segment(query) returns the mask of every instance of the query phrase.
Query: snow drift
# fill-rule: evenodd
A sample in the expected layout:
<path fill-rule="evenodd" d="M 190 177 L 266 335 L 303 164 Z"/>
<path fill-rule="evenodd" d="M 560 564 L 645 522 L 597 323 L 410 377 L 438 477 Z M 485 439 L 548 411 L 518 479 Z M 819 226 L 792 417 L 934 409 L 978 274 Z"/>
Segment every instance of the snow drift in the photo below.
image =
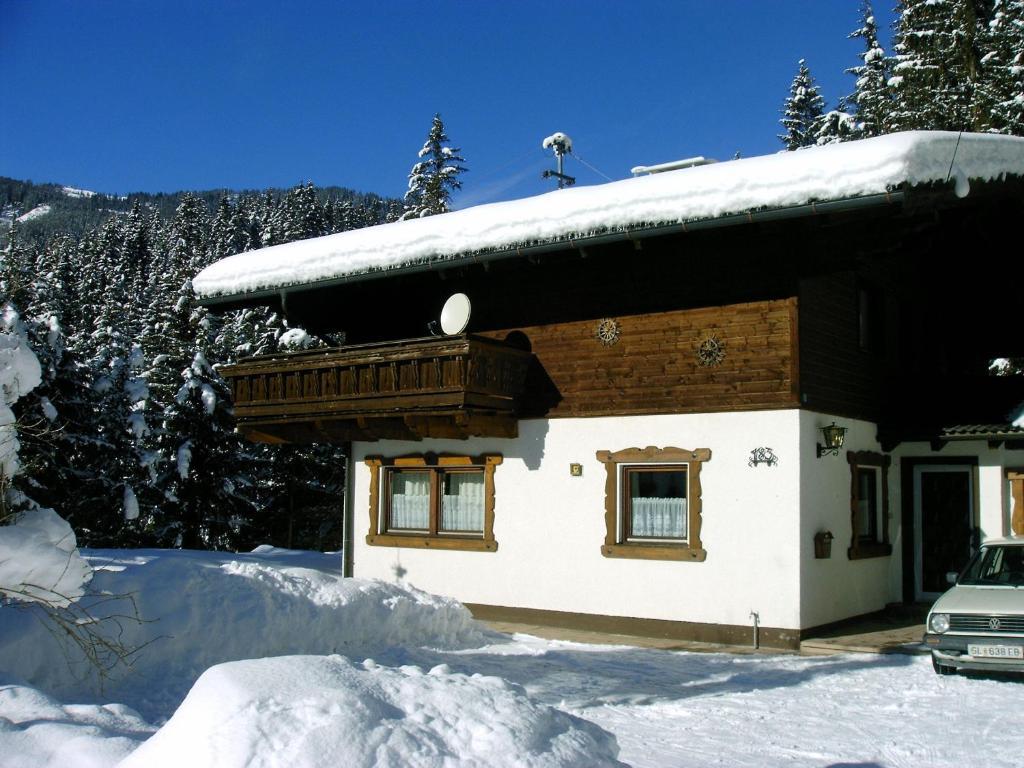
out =
<path fill-rule="evenodd" d="M 361 664 L 336 656 L 286 657 L 235 662 L 214 667 L 203 674 L 176 713 L 158 733 L 120 764 L 120 768 L 249 768 L 339 766 L 350 768 L 425 766 L 476 766 L 529 768 L 547 766 L 620 766 L 616 738 L 591 723 L 528 699 L 522 689 L 499 678 L 451 673 L 444 664 L 425 671 L 415 666 L 383 667 L 368 659 Z"/>
<path fill-rule="evenodd" d="M 85 554 L 95 569 L 91 590 L 78 604 L 104 622 L 103 631 L 129 648 L 139 649 L 129 658 L 130 667 L 117 669 L 102 689 L 106 701 L 129 701 L 149 718 L 169 715 L 204 669 L 223 662 L 268 656 L 341 653 L 361 659 L 388 647 L 406 645 L 457 648 L 480 642 L 481 635 L 468 610 L 454 600 L 383 582 L 341 578 L 339 556 L 262 547 L 252 554 L 153 550 L 87 550 Z M 65 648 L 30 612 L 7 607 L 0 623 L 0 679 L 29 683 L 63 699 L 96 700 L 100 685 L 94 669 L 72 648 Z M 136 610 L 141 621 L 130 618 Z"/>

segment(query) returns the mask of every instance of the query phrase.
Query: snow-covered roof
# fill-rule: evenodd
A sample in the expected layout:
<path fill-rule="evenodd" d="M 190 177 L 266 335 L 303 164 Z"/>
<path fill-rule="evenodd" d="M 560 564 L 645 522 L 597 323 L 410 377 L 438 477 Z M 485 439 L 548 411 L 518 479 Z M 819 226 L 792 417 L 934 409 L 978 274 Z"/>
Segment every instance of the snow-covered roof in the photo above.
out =
<path fill-rule="evenodd" d="M 200 272 L 192 283 L 199 297 L 205 299 L 293 287 L 428 264 L 459 258 L 640 228 L 713 219 L 731 215 L 883 194 L 898 188 L 954 180 L 959 195 L 969 191 L 969 180 L 991 181 L 1009 175 L 1024 175 L 1024 138 L 948 132 L 908 132 L 863 140 L 695 167 L 593 186 L 569 188 L 518 200 L 479 206 L 430 217 L 386 224 L 255 250 L 223 259 Z"/>

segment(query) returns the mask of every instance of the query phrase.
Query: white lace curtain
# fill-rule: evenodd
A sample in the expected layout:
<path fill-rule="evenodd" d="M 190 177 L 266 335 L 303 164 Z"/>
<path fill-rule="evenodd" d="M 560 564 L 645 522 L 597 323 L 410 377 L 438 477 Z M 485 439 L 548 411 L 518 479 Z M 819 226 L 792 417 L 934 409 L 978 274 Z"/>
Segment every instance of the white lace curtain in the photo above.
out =
<path fill-rule="evenodd" d="M 391 503 L 389 528 L 420 530 L 429 530 L 430 500 L 430 477 L 428 472 L 392 472 L 391 477 Z"/>
<path fill-rule="evenodd" d="M 484 520 L 484 478 L 482 472 L 462 472 L 446 475 L 444 479 L 444 494 L 442 499 L 441 522 L 441 530 L 450 531 L 482 531 Z"/>
<path fill-rule="evenodd" d="M 453 472 L 444 474 L 441 480 L 443 491 L 441 506 L 440 531 L 483 531 L 484 517 L 484 478 L 482 472 Z M 390 515 L 389 528 L 396 529 L 425 531 L 430 529 L 431 500 L 430 495 L 430 473 L 423 471 L 395 471 L 390 476 L 391 484 Z"/>
<path fill-rule="evenodd" d="M 631 509 L 631 532 L 633 536 L 660 538 L 686 538 L 686 498 L 645 497 L 632 497 L 630 501 Z"/>

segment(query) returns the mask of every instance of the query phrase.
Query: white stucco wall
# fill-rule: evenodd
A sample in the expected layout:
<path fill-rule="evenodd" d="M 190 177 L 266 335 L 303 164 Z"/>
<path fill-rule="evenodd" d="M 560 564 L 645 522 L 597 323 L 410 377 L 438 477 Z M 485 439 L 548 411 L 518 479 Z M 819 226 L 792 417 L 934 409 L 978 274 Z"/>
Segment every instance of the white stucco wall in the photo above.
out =
<path fill-rule="evenodd" d="M 899 529 L 900 513 L 895 489 L 899 482 L 899 465 L 895 457 L 888 471 L 889 503 L 889 534 L 893 549 L 892 556 L 850 560 L 847 553 L 852 541 L 852 525 L 850 513 L 851 473 L 846 451 L 882 451 L 876 439 L 877 426 L 873 423 L 802 410 L 800 414 L 801 446 L 801 500 L 803 512 L 799 541 L 802 563 L 801 628 L 810 628 L 879 610 L 901 599 L 896 585 L 900 585 Z M 816 459 L 816 446 L 822 439 L 820 428 L 833 422 L 848 428 L 844 446 L 836 457 L 830 454 Z M 820 530 L 830 530 L 834 536 L 830 559 L 815 559 L 813 537 Z"/>
<path fill-rule="evenodd" d="M 801 415 L 801 453 L 804 458 L 801 476 L 801 502 L 803 510 L 800 539 L 802 552 L 801 627 L 807 628 L 882 609 L 886 604 L 903 601 L 903 538 L 902 513 L 903 495 L 912 493 L 912 489 L 902 487 L 901 467 L 904 457 L 935 460 L 978 459 L 976 501 L 983 538 L 1008 535 L 1012 501 L 1005 473 L 1007 467 L 1024 467 L 1024 451 L 989 447 L 986 441 L 968 441 L 948 443 L 936 452 L 929 443 L 901 443 L 890 453 L 891 463 L 888 474 L 891 556 L 850 561 L 846 555 L 853 535 L 849 509 L 850 473 L 845 451 L 881 451 L 873 423 L 805 411 Z M 821 439 L 820 427 L 834 421 L 848 428 L 845 445 L 839 456 L 813 460 L 816 445 Z M 813 536 L 819 530 L 831 530 L 834 536 L 831 559 L 814 559 Z"/>
<path fill-rule="evenodd" d="M 736 413 L 520 421 L 518 439 L 475 439 L 464 441 L 354 443 L 354 575 L 405 581 L 428 591 L 451 595 L 465 602 L 608 615 L 750 626 L 750 612 L 757 611 L 762 626 L 799 629 L 801 622 L 799 551 L 812 545 L 800 522 L 801 458 L 806 462 L 805 425 L 799 410 Z M 368 528 L 369 470 L 361 461 L 368 455 L 396 456 L 428 451 L 475 455 L 488 452 L 502 453 L 504 462 L 495 473 L 496 500 L 494 532 L 499 551 L 492 553 L 372 547 L 364 542 Z M 594 457 L 597 451 L 649 446 L 712 449 L 712 459 L 702 466 L 703 506 L 702 543 L 708 554 L 705 563 L 604 558 L 599 550 L 605 537 L 604 508 L 605 467 Z M 769 446 L 779 458 L 777 466 L 747 466 L 752 448 Z M 583 477 L 569 476 L 572 461 L 583 464 Z"/>

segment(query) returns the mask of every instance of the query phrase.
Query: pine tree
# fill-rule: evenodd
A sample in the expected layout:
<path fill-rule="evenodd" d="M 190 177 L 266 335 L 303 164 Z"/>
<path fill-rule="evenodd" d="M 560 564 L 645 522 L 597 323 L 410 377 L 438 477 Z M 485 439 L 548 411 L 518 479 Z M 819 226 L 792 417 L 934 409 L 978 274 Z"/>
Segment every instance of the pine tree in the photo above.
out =
<path fill-rule="evenodd" d="M 786 132 L 777 136 L 786 146 L 787 151 L 815 145 L 817 141 L 816 130 L 824 111 L 824 101 L 820 94 L 819 89 L 805 61 L 801 58 L 797 74 L 790 87 L 790 94 L 784 103 L 783 116 L 780 122 Z"/>
<path fill-rule="evenodd" d="M 245 452 L 234 427 L 229 395 L 225 384 L 209 363 L 202 349 L 197 349 L 191 363 L 181 374 L 183 382 L 172 400 L 164 409 L 163 472 L 160 483 L 163 494 L 164 543 L 180 547 L 210 549 L 232 548 L 247 533 L 246 528 L 256 512 L 249 494 L 253 484 L 245 468 Z"/>
<path fill-rule="evenodd" d="M 993 131 L 1015 135 L 1024 136 L 1024 0 L 995 0 L 991 21 L 985 28 L 985 54 L 982 59 L 982 77 L 978 87 L 979 108 L 990 117 L 989 128 Z"/>
<path fill-rule="evenodd" d="M 862 25 L 848 36 L 852 39 L 861 38 L 865 48 L 859 55 L 861 65 L 845 70 L 856 78 L 854 92 L 848 100 L 855 108 L 858 137 L 874 137 L 882 134 L 891 109 L 888 81 L 890 77 L 890 61 L 878 40 L 877 27 L 870 0 L 864 0 L 862 7 Z"/>
<path fill-rule="evenodd" d="M 323 206 L 317 198 L 316 190 L 311 182 L 291 189 L 286 195 L 282 204 L 282 212 L 284 223 L 283 240 L 287 242 L 317 237 L 328 233 L 327 220 Z"/>
<path fill-rule="evenodd" d="M 901 0 L 894 48 L 896 52 L 890 82 L 894 103 L 887 130 L 955 130 L 986 131 L 991 121 L 975 96 L 982 67 L 984 32 L 988 19 L 984 4 L 969 0 Z"/>
<path fill-rule="evenodd" d="M 859 137 L 859 128 L 855 116 L 849 113 L 844 99 L 840 99 L 836 109 L 828 111 L 816 118 L 812 126 L 812 135 L 814 139 L 814 144 L 819 146 L 851 140 Z"/>
<path fill-rule="evenodd" d="M 458 176 L 468 170 L 463 164 L 466 160 L 459 155 L 460 148 L 446 146 L 450 140 L 446 134 L 440 114 L 436 114 L 426 140 L 419 154 L 420 161 L 414 165 L 409 175 L 408 190 L 405 196 L 405 209 L 402 220 L 444 213 L 449 210 L 451 195 L 462 187 Z"/>

